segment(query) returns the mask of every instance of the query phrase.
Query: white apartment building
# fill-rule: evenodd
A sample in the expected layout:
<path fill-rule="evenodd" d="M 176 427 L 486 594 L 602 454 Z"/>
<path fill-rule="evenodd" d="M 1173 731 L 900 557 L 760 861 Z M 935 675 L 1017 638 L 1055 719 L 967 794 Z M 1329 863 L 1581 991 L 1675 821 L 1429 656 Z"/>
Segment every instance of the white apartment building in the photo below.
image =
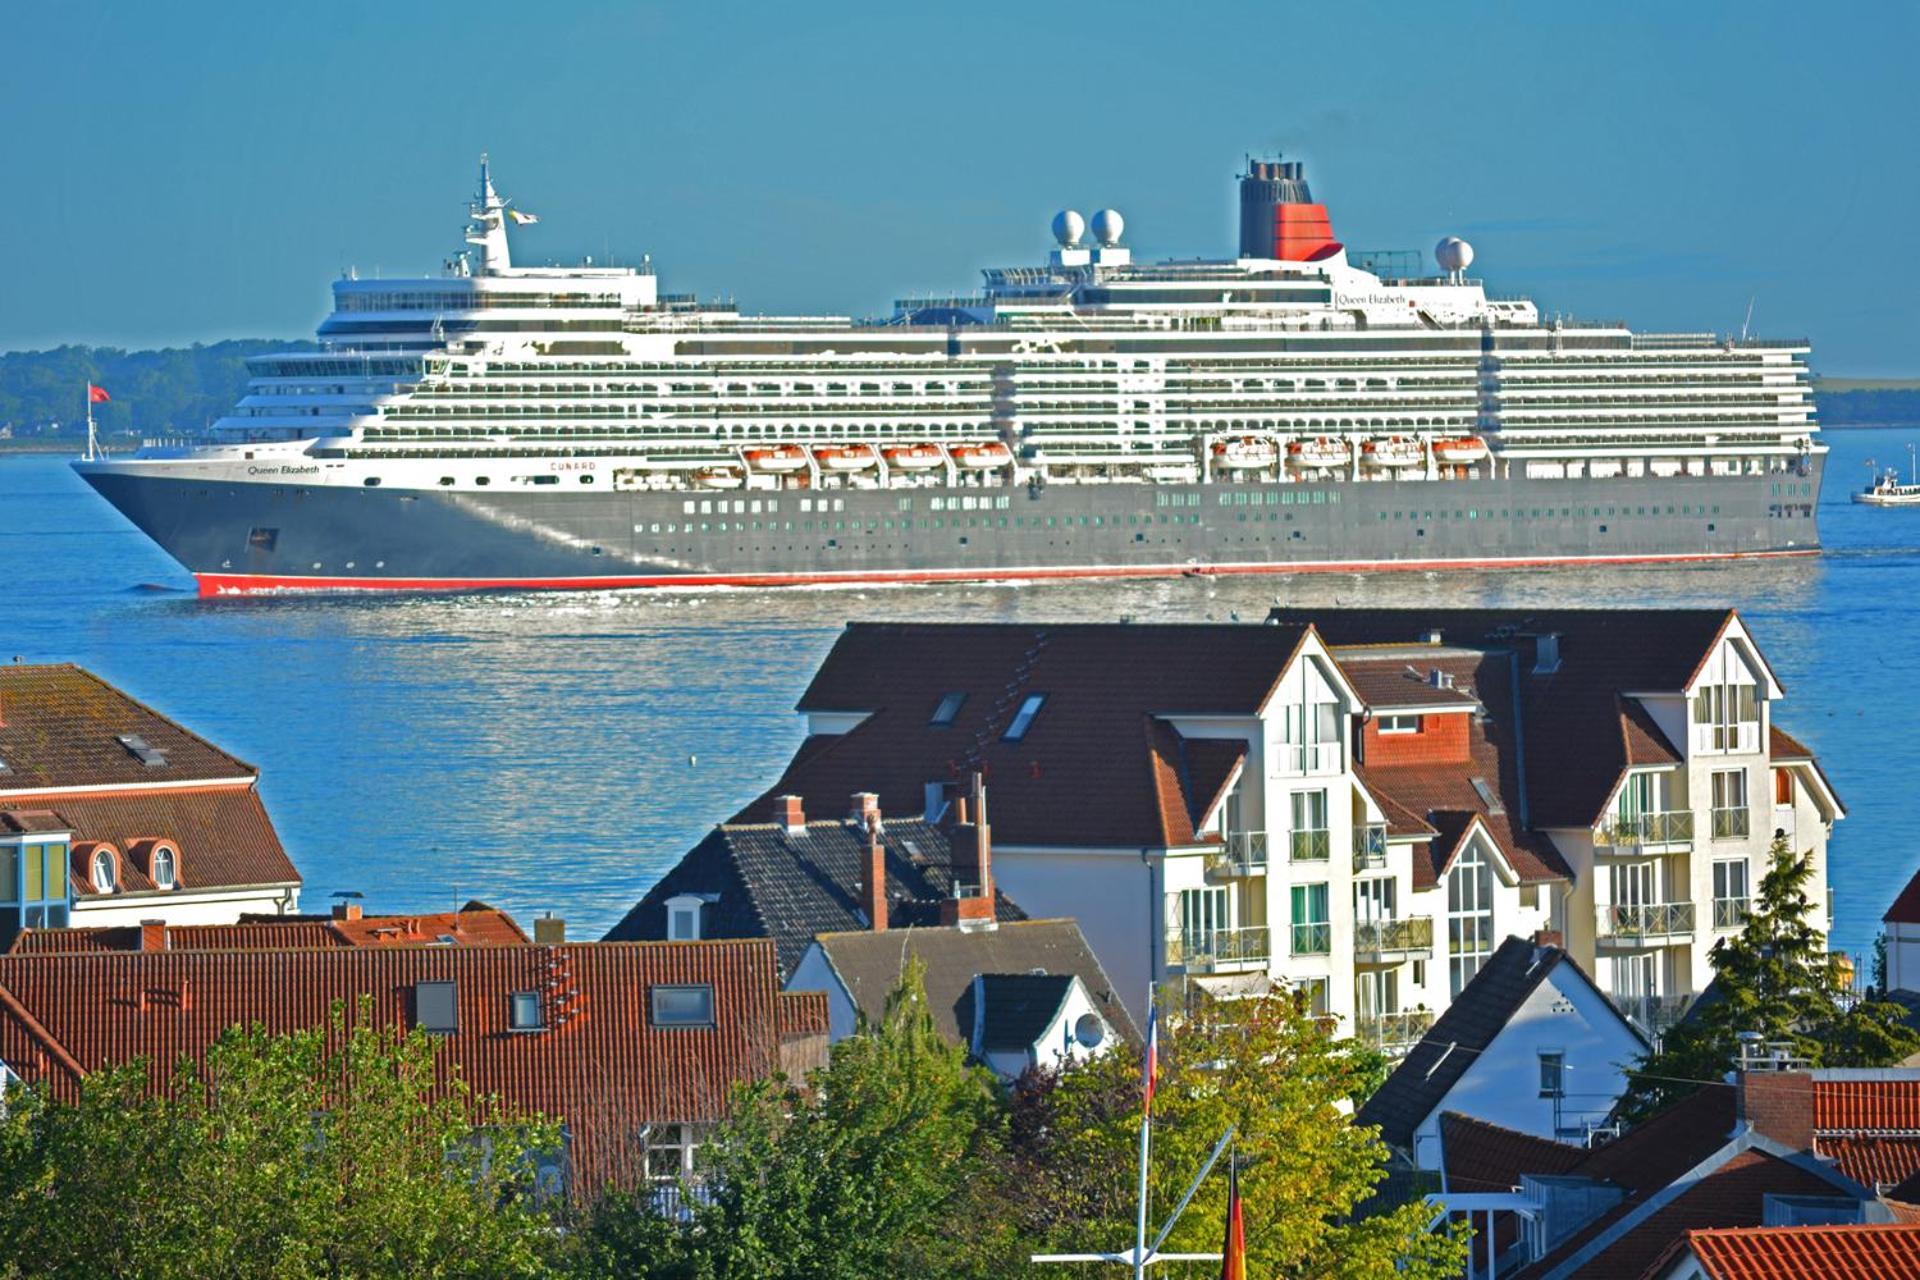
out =
<path fill-rule="evenodd" d="M 1178 979 L 1229 989 L 1273 979 L 1307 992 L 1313 1005 L 1391 1052 L 1411 1045 L 1508 936 L 1555 940 L 1646 1029 L 1657 1031 L 1711 978 L 1706 956 L 1715 938 L 1739 926 L 1776 829 L 1813 851 L 1823 902 L 1828 833 L 1843 811 L 1811 755 L 1773 723 L 1783 693 L 1741 620 L 1731 611 L 1278 610 L 1266 625 L 849 625 L 799 704 L 811 734 L 771 792 L 829 799 L 877 787 L 883 807 L 940 821 L 973 772 L 984 774 L 993 801 L 997 884 L 1032 915 L 1073 916 L 1136 1016 L 1151 984 Z"/>

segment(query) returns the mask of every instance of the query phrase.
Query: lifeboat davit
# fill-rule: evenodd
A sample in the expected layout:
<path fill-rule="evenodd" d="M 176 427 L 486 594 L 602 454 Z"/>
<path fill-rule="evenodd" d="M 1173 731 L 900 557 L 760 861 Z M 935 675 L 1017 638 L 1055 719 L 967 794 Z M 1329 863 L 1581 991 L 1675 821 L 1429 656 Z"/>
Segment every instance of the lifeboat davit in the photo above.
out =
<path fill-rule="evenodd" d="M 945 460 L 945 453 L 938 446 L 929 444 L 917 444 L 908 446 L 892 446 L 881 450 L 889 467 L 900 471 L 919 471 L 930 470 L 942 466 Z"/>
<path fill-rule="evenodd" d="M 1485 460 L 1489 455 L 1489 448 L 1483 439 L 1476 435 L 1434 441 L 1433 450 L 1438 461 L 1451 465 L 1470 464 Z"/>
<path fill-rule="evenodd" d="M 738 467 L 713 467 L 694 472 L 692 479 L 697 486 L 712 489 L 731 489 L 741 487 L 745 478 Z"/>
<path fill-rule="evenodd" d="M 1241 437 L 1217 442 L 1211 447 L 1217 465 L 1229 470 L 1267 470 L 1275 466 L 1280 455 L 1275 441 L 1262 437 Z"/>
<path fill-rule="evenodd" d="M 1301 469 L 1323 470 L 1341 466 L 1347 463 L 1351 455 L 1349 445 L 1343 440 L 1325 436 L 1291 442 L 1287 448 L 1288 462 L 1290 466 Z"/>
<path fill-rule="evenodd" d="M 988 470 L 1007 466 L 1012 460 L 1011 450 L 1003 443 L 955 445 L 950 450 L 954 463 L 961 468 L 971 470 Z"/>
<path fill-rule="evenodd" d="M 871 446 L 860 445 L 856 446 L 830 446 L 818 448 L 814 451 L 815 459 L 823 470 L 838 472 L 855 472 L 869 469 L 875 465 L 876 458 Z"/>
<path fill-rule="evenodd" d="M 1383 469 L 1401 469 L 1421 466 L 1424 460 L 1422 447 L 1418 441 L 1398 436 L 1366 442 L 1362 450 L 1362 465 Z"/>
<path fill-rule="evenodd" d="M 743 451 L 742 455 L 748 464 L 757 471 L 772 473 L 789 473 L 803 470 L 807 467 L 808 456 L 805 450 L 796 445 L 778 445 L 764 448 L 750 448 Z"/>

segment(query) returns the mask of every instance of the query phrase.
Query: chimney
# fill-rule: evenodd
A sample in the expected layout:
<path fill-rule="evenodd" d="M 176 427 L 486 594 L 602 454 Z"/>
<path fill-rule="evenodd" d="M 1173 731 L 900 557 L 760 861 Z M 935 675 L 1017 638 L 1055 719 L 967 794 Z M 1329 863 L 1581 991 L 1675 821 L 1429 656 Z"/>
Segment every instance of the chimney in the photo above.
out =
<path fill-rule="evenodd" d="M 805 834 L 806 829 L 806 819 L 804 809 L 803 798 L 797 795 L 787 794 L 776 797 L 773 821 L 783 825 L 789 837 Z"/>
<path fill-rule="evenodd" d="M 881 813 L 877 794 L 870 792 L 856 792 L 851 799 L 850 819 L 858 824 L 864 830 L 872 831 L 880 825 Z"/>
<path fill-rule="evenodd" d="M 142 920 L 139 925 L 140 933 L 140 951 L 145 952 L 157 952 L 169 949 L 166 923 L 162 920 Z"/>
<path fill-rule="evenodd" d="M 537 946 L 554 946 L 563 944 L 566 939 L 566 923 L 564 919 L 556 918 L 549 913 L 534 920 L 534 941 Z"/>
<path fill-rule="evenodd" d="M 1564 949 L 1564 936 L 1560 931 L 1549 929 L 1536 930 L 1533 935 L 1532 940 L 1534 946 L 1543 948 L 1548 947 Z"/>
<path fill-rule="evenodd" d="M 963 800 L 956 800 L 956 810 L 960 819 L 951 829 L 949 835 L 955 895 L 942 904 L 942 923 L 973 928 L 993 928 L 996 922 L 995 893 L 991 863 L 991 832 L 986 817 L 986 796 L 983 778 L 977 773 L 972 776 L 972 822 L 967 821 L 968 809 Z"/>
<path fill-rule="evenodd" d="M 880 830 L 878 810 L 875 810 L 872 824 L 867 827 L 868 837 L 860 868 L 859 904 L 867 919 L 869 928 L 874 932 L 885 932 L 888 927 L 888 902 L 886 888 L 885 849 Z"/>
<path fill-rule="evenodd" d="M 1797 1151 L 1812 1151 L 1814 1132 L 1813 1077 L 1806 1071 L 1745 1070 L 1736 1074 L 1739 1115 L 1757 1133 Z"/>
<path fill-rule="evenodd" d="M 361 904 L 354 902 L 336 902 L 332 908 L 332 919 L 343 921 L 357 921 L 363 919 L 363 908 Z"/>

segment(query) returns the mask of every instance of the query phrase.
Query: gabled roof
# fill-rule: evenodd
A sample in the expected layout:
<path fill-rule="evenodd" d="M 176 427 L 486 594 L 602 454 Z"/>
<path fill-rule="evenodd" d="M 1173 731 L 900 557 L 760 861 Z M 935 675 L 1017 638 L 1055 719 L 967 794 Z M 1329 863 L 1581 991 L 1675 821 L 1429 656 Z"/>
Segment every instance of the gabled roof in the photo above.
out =
<path fill-rule="evenodd" d="M 1074 920 L 1035 920 L 1004 924 L 993 930 L 964 930 L 950 927 L 823 933 L 816 941 L 857 1008 L 871 1021 L 879 1017 L 908 960 L 917 958 L 925 968 L 924 981 L 931 1009 L 944 1034 L 957 1044 L 971 1044 L 973 1033 L 971 985 L 976 974 L 1077 976 L 1097 1009 L 1124 1039 L 1137 1043 L 1139 1034 L 1104 970 Z M 991 993 L 987 1007 L 991 1019 L 999 1014 Z"/>
<path fill-rule="evenodd" d="M 1920 871 L 1916 871 L 1883 915 L 1883 922 L 1920 925 Z"/>
<path fill-rule="evenodd" d="M 1899 1188 L 1920 1173 L 1920 1135 L 1832 1135 L 1817 1135 L 1814 1144 L 1815 1153 L 1832 1161 L 1846 1176 L 1866 1186 L 1876 1188 Z"/>
<path fill-rule="evenodd" d="M 458 1030 L 437 1038 L 443 1071 L 458 1070 L 472 1089 L 567 1123 L 574 1169 L 583 1186 L 596 1186 L 638 1157 L 633 1131 L 649 1122 L 707 1122 L 719 1117 L 731 1086 L 779 1067 L 782 1027 L 802 1029 L 822 1019 L 819 997 L 785 997 L 778 991 L 771 943 L 749 941 L 636 945 L 573 944 L 556 947 L 335 947 L 327 949 L 91 953 L 0 957 L 0 1056 L 30 1083 L 46 1080 L 56 1096 L 69 1098 L 76 1075 L 144 1057 L 152 1089 L 163 1089 L 181 1056 L 201 1063 L 210 1044 L 230 1025 L 258 1022 L 273 1033 L 326 1024 L 333 1004 L 371 996 L 372 1017 L 380 1026 L 410 1023 L 414 987 L 423 982 L 454 982 Z M 655 1028 L 648 1015 L 652 987 L 696 983 L 713 987 L 715 1025 L 710 1028 Z M 530 1032 L 509 1029 L 510 995 L 516 992 L 540 993 L 544 1027 Z M 780 1007 L 791 999 L 802 1005 L 789 1018 Z"/>
<path fill-rule="evenodd" d="M 985 774 L 993 795 L 995 832 L 1003 842 L 1138 848 L 1183 843 L 1222 777 L 1226 748 L 1184 742 L 1152 722 L 1197 714 L 1248 717 L 1258 713 L 1310 633 L 1307 626 L 1078 624 L 1044 625 L 854 623 L 844 630 L 798 704 L 801 712 L 868 712 L 858 727 L 829 741 L 808 741 L 768 793 L 742 812 L 756 815 L 778 793 L 801 794 L 812 807 L 839 806 L 852 791 L 875 790 L 885 812 L 923 812 L 926 783 L 956 783 L 976 768 Z M 1038 693 L 1046 700 L 1020 741 L 1003 736 L 1024 700 Z M 933 709 L 949 692 L 967 695 L 951 726 L 930 724 Z"/>
<path fill-rule="evenodd" d="M 34 665 L 0 665 L 0 794 L 26 790 L 223 780 L 254 776 L 257 770 L 94 675 L 72 664 Z"/>
<path fill-rule="evenodd" d="M 350 919 L 321 916 L 252 916 L 230 925 L 162 925 L 160 950 L 230 950 L 324 948 L 350 946 L 444 946 L 529 945 L 529 939 L 508 913 L 475 901 L 459 912 L 418 915 L 364 916 Z M 143 928 L 132 926 L 23 930 L 6 954 L 31 955 L 83 952 L 142 951 Z"/>
<path fill-rule="evenodd" d="M 1809 769 L 1835 810 L 1844 815 L 1845 806 L 1811 749 L 1776 724 L 1769 722 L 1769 758 L 1776 764 L 1803 765 Z"/>
<path fill-rule="evenodd" d="M 64 829 L 72 830 L 75 842 L 102 841 L 112 844 L 120 854 L 120 893 L 156 889 L 139 858 L 129 856 L 141 842 L 159 840 L 177 847 L 176 885 L 178 890 L 300 885 L 301 878 L 285 851 L 256 789 L 249 785 L 130 791 L 107 795 L 59 796 L 12 802 L 0 797 L 0 812 L 19 807 L 51 809 Z M 74 885 L 79 898 L 97 898 L 89 882 Z"/>
<path fill-rule="evenodd" d="M 978 1052 L 1030 1052 L 1059 1016 L 1078 980 L 1072 975 L 1005 973 L 979 974 L 962 997 L 957 1012 L 962 1025 L 977 1024 L 978 1032 L 974 1046 Z"/>
<path fill-rule="evenodd" d="M 1690 1230 L 1656 1263 L 1656 1271 L 1668 1267 L 1690 1251 L 1710 1280 L 1883 1280 L 1887 1278 L 1920 1276 L 1920 1224 L 1899 1223 L 1787 1227 L 1760 1227 Z"/>
<path fill-rule="evenodd" d="M 1385 1141 L 1404 1150 L 1412 1147 L 1414 1134 L 1543 981 L 1563 966 L 1598 993 L 1584 971 L 1560 947 L 1541 947 L 1514 936 L 1505 940 L 1381 1087 L 1362 1106 L 1356 1116 L 1358 1123 L 1379 1126 Z M 1623 1026 L 1640 1035 L 1615 1011 Z"/>
<path fill-rule="evenodd" d="M 1456 1112 L 1443 1112 L 1440 1122 L 1443 1168 L 1448 1193 L 1504 1192 L 1519 1186 L 1523 1175 L 1557 1175 L 1570 1172 L 1590 1153 L 1588 1149 L 1517 1131 Z"/>
<path fill-rule="evenodd" d="M 701 927 L 705 938 L 773 938 L 783 974 L 789 975 L 817 934 L 867 928 L 860 906 L 860 874 L 868 843 L 865 829 L 853 821 L 808 821 L 803 835 L 790 835 L 783 824 L 768 822 L 734 823 L 719 825 L 674 867 L 605 935 L 608 941 L 665 940 L 667 899 L 685 893 L 713 895 Z M 949 834 L 921 819 L 887 817 L 882 824 L 890 924 L 905 928 L 939 923 L 940 902 L 952 895 L 955 883 Z M 1025 919 L 1025 913 L 996 891 L 996 914 L 1003 923 Z M 998 794 L 989 820 L 998 835 Z"/>

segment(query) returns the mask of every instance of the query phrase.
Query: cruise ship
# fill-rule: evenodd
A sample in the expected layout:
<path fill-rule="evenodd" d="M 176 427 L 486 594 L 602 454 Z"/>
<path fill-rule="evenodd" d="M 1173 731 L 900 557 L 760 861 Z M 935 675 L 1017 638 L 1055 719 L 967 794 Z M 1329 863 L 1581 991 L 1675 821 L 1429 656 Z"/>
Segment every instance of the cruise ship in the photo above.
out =
<path fill-rule="evenodd" d="M 318 349 L 255 357 L 242 402 L 199 438 L 73 464 L 91 486 L 193 574 L 203 596 L 291 591 L 692 587 L 1651 562 L 1813 553 L 1825 447 L 1818 443 L 1804 342 L 1632 331 L 1625 324 L 1544 316 L 1531 300 L 1493 295 L 1468 274 L 1474 250 L 1450 235 L 1433 255 L 1348 250 L 1297 161 L 1252 159 L 1240 176 L 1237 256 L 1136 264 L 1118 212 L 1058 213 L 1044 263 L 988 269 L 978 294 L 901 299 L 885 318 L 761 315 L 660 291 L 652 265 L 516 266 L 508 237 L 536 219 L 499 196 L 484 160 L 461 251 L 436 277 L 337 280 Z"/>

